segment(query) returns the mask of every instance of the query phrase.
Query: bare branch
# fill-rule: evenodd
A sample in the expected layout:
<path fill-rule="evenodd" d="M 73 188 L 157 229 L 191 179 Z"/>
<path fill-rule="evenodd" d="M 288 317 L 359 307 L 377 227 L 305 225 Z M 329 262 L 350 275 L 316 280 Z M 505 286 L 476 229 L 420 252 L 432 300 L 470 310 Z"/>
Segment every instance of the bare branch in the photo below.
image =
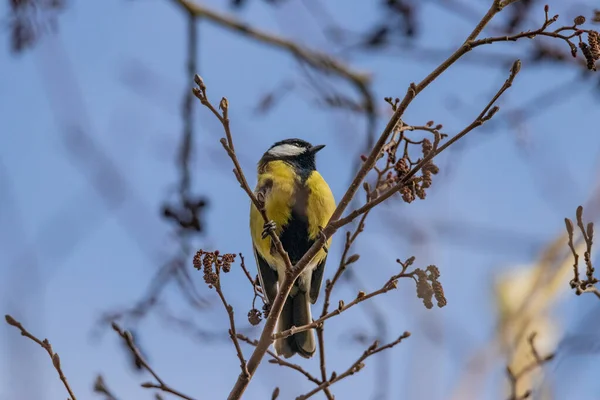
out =
<path fill-rule="evenodd" d="M 347 216 L 338 220 L 329 223 L 333 226 L 332 230 L 345 225 L 349 223 L 357 217 L 371 210 L 372 208 L 386 200 L 396 193 L 401 190 L 412 177 L 439 154 L 473 130 L 492 118 L 499 108 L 493 106 L 497 100 L 512 84 L 520 69 L 520 61 L 516 60 L 513 65 L 509 76 L 503 85 L 474 121 L 460 132 L 434 151 L 432 151 L 418 163 L 401 179 L 399 183 L 384 192 L 379 196 L 357 209 L 348 214 Z"/>
<path fill-rule="evenodd" d="M 354 300 L 347 304 L 342 301 L 340 301 L 337 308 L 309 324 L 298 327 L 293 326 L 292 328 L 272 335 L 273 340 L 287 337 L 295 334 L 301 332 L 321 326 L 323 322 L 345 311 L 362 302 L 389 291 L 397 288 L 397 280 L 400 278 L 414 277 L 415 273 L 414 271 L 410 273 L 402 272 L 393 276 L 379 289 L 368 294 L 360 291 Z"/>
<path fill-rule="evenodd" d="M 112 327 L 122 339 L 123 339 L 130 350 L 139 361 L 142 367 L 152 375 L 156 381 L 156 383 L 150 382 L 142 383 L 141 386 L 145 388 L 154 388 L 174 395 L 185 400 L 195 400 L 195 399 L 180 392 L 166 384 L 154 370 L 149 365 L 135 344 L 132 336 L 130 332 L 124 331 L 113 321 Z"/>
<path fill-rule="evenodd" d="M 299 372 L 303 375 L 310 381 L 319 385 L 323 382 L 318 379 L 311 374 L 302 367 L 300 365 L 289 362 L 278 356 L 277 354 L 268 349 L 267 354 L 272 357 L 269 361 L 270 363 L 275 364 L 289 368 Z M 237 338 L 253 346 L 258 346 L 258 340 L 253 340 L 242 334 L 237 334 Z"/>
<path fill-rule="evenodd" d="M 565 217 L 566 228 L 568 235 L 568 245 L 572 253 L 574 260 L 573 268 L 574 276 L 570 283 L 571 288 L 575 290 L 576 295 L 580 295 L 584 293 L 593 293 L 600 299 L 600 291 L 595 285 L 600 281 L 595 275 L 595 269 L 591 260 L 591 255 L 593 243 L 594 231 L 594 225 L 592 221 L 584 225 L 583 218 L 583 207 L 579 206 L 576 213 L 577 225 L 581 233 L 586 245 L 586 249 L 584 253 L 584 259 L 586 266 L 586 279 L 580 280 L 579 263 L 579 255 L 576 250 L 574 243 L 574 228 L 573 221 Z"/>
<path fill-rule="evenodd" d="M 356 86 L 363 87 L 369 82 L 370 78 L 366 73 L 360 73 L 352 70 L 341 61 L 336 59 L 329 54 L 320 52 L 315 50 L 310 50 L 294 42 L 271 33 L 266 32 L 251 26 L 230 16 L 219 13 L 200 4 L 187 0 L 172 0 L 183 6 L 190 14 L 212 22 L 224 28 L 238 32 L 253 39 L 276 48 L 285 50 L 315 68 L 327 72 L 332 72 L 354 83 Z"/>
<path fill-rule="evenodd" d="M 246 362 L 237 337 L 233 307 L 227 302 L 221 286 L 221 272 L 227 273 L 231 270 L 231 265 L 235 260 L 236 255 L 229 253 L 221 255 L 218 251 L 211 252 L 199 250 L 194 257 L 193 262 L 194 267 L 199 270 L 203 270 L 205 283 L 211 288 L 215 289 L 228 315 L 230 326 L 228 333 L 235 347 L 238 358 L 240 362 L 240 367 L 243 374 L 248 374 Z"/>
<path fill-rule="evenodd" d="M 200 76 L 195 75 L 194 79 L 198 87 L 193 88 L 194 95 L 200 100 L 201 104 L 208 108 L 217 118 L 221 123 L 224 129 L 226 136 L 220 142 L 230 157 L 234 165 L 234 173 L 240 185 L 248 195 L 255 206 L 258 209 L 266 223 L 269 221 L 263 204 L 258 199 L 250 187 L 243 172 L 236 155 L 230 128 L 228 113 L 228 99 L 222 98 L 219 106 L 220 112 L 212 105 L 208 99 L 205 84 Z M 292 271 L 292 265 L 288 255 L 280 241 L 278 236 L 273 232 L 268 232 L 277 251 L 284 261 L 288 270 Z"/>
<path fill-rule="evenodd" d="M 60 358 L 58 354 L 54 352 L 50 343 L 47 339 L 40 340 L 32 334 L 26 330 L 21 323 L 17 321 L 11 316 L 7 314 L 5 317 L 6 322 L 10 325 L 16 328 L 20 331 L 21 335 L 26 337 L 30 339 L 41 346 L 47 352 L 51 359 L 54 367 L 58 373 L 59 377 L 66 389 L 69 395 L 71 400 L 77 400 L 73 392 L 68 383 L 67 379 L 62 370 Z"/>
<path fill-rule="evenodd" d="M 369 357 L 380 352 L 391 348 L 402 342 L 402 341 L 410 336 L 410 332 L 404 332 L 398 339 L 383 346 L 379 346 L 378 341 L 375 341 L 346 371 L 339 375 L 332 373 L 331 379 L 323 383 L 319 386 L 306 394 L 297 397 L 296 400 L 305 400 L 309 398 L 333 384 L 350 376 L 360 371 L 365 366 L 364 361 Z"/>

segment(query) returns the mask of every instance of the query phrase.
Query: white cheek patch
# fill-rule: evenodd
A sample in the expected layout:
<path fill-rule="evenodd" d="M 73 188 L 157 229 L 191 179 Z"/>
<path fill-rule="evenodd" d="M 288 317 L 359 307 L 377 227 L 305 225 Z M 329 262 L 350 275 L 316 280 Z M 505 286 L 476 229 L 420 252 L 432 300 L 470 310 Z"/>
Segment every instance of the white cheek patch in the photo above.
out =
<path fill-rule="evenodd" d="M 267 154 L 277 157 L 296 156 L 304 152 L 305 152 L 305 148 L 300 147 L 292 144 L 281 144 L 269 150 Z"/>

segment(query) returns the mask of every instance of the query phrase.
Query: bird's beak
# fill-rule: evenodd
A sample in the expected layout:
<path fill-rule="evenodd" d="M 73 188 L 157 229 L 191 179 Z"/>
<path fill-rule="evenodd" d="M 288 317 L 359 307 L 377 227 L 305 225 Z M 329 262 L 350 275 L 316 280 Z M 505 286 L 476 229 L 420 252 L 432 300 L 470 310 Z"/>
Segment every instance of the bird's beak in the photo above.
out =
<path fill-rule="evenodd" d="M 309 149 L 309 153 L 315 154 L 319 151 L 325 147 L 325 145 L 315 145 L 317 146 L 313 146 Z"/>

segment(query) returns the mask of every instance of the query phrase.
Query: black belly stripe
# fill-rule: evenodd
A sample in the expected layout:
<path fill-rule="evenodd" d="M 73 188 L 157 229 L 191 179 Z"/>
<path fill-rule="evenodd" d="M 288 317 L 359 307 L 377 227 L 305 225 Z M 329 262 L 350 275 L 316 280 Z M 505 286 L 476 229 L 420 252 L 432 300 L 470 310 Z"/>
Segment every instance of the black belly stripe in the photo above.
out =
<path fill-rule="evenodd" d="M 294 195 L 295 203 L 292 209 L 291 217 L 288 222 L 283 228 L 280 239 L 284 248 L 288 253 L 290 259 L 293 264 L 297 263 L 306 252 L 313 244 L 315 240 L 309 240 L 309 226 L 306 212 L 309 190 L 303 183 L 297 183 Z"/>

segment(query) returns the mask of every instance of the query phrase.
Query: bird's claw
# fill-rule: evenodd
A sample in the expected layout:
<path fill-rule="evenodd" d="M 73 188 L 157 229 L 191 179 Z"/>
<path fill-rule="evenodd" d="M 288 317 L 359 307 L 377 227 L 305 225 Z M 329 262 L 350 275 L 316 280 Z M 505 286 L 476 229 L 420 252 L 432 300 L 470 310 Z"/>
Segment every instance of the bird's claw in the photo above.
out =
<path fill-rule="evenodd" d="M 264 228 L 262 232 L 262 239 L 264 239 L 269 236 L 270 233 L 274 232 L 276 228 L 276 224 L 274 221 L 270 220 L 264 224 Z"/>

